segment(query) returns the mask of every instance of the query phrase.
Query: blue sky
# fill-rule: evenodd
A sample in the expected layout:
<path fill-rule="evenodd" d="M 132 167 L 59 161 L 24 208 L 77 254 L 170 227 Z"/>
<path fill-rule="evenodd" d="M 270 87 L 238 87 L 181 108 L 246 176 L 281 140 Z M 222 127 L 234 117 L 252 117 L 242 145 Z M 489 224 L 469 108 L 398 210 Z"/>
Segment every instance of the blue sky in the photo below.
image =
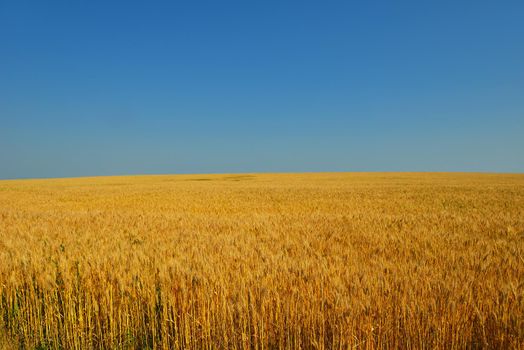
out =
<path fill-rule="evenodd" d="M 524 1 L 163 1 L 0 1 L 0 178 L 52 177 L 156 173 L 279 172 L 322 171 L 457 171 L 524 172 Z"/>

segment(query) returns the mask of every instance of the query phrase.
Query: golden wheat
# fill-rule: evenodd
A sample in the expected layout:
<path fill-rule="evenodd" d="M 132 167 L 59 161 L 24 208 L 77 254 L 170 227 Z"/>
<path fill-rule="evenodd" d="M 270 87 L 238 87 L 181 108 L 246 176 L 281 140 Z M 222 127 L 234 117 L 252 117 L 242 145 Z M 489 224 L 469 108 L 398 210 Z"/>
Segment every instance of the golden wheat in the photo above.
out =
<path fill-rule="evenodd" d="M 364 348 L 523 348 L 524 340 L 524 176 L 476 174 L 364 174 L 327 173 L 323 174 L 271 174 L 109 177 L 69 179 L 0 181 L 0 313 L 4 337 L 21 348 L 80 349 L 178 349 L 224 348 L 239 349 L 311 348 L 328 349 Z"/>

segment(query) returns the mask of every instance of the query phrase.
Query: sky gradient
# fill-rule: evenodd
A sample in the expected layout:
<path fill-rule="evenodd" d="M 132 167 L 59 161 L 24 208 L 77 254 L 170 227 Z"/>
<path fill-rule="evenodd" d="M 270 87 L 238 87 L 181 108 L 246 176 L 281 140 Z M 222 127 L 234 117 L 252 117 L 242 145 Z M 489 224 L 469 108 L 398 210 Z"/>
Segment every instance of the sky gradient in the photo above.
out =
<path fill-rule="evenodd" d="M 0 179 L 160 173 L 300 172 L 305 171 L 449 171 L 524 172 L 524 1 L 183 1 L 0 1 Z"/>

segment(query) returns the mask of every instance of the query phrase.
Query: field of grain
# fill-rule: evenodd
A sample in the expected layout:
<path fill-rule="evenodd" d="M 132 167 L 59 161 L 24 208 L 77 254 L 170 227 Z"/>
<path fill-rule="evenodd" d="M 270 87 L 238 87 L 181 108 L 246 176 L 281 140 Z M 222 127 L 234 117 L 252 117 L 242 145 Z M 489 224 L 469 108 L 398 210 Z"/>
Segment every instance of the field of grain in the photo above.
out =
<path fill-rule="evenodd" d="M 524 348 L 524 175 L 393 173 L 325 173 L 321 174 L 266 174 L 149 176 L 0 181 L 0 340 L 25 349 L 191 349 L 214 348 L 234 349 L 319 348 L 323 349 L 426 348 Z"/>

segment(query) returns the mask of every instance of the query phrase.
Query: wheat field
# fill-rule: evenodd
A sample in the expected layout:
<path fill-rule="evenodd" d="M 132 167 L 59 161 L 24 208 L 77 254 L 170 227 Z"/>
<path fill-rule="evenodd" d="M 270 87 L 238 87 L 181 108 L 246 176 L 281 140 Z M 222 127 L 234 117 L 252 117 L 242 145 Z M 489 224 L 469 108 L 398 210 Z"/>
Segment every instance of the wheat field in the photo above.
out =
<path fill-rule="evenodd" d="M 437 173 L 319 173 L 301 174 L 172 175 L 0 181 L 0 346 L 28 349 L 368 349 L 400 348 L 405 349 L 524 348 L 524 175 Z"/>

